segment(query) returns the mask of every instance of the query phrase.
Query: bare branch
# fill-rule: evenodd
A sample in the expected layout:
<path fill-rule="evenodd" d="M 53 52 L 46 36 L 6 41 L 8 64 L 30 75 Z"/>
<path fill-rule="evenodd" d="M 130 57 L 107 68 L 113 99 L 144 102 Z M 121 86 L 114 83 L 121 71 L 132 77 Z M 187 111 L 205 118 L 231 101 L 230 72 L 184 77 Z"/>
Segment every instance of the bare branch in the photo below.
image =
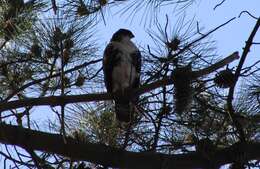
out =
<path fill-rule="evenodd" d="M 204 34 L 200 32 L 199 23 L 197 20 L 196 25 L 197 29 L 197 33 L 203 36 L 204 36 Z"/>
<path fill-rule="evenodd" d="M 256 23 L 256 24 L 251 33 L 247 41 L 246 40 L 246 45 L 244 49 L 240 60 L 237 68 L 235 72 L 235 77 L 234 84 L 230 87 L 227 100 L 228 110 L 229 114 L 232 119 L 234 123 L 239 132 L 241 141 L 245 141 L 245 137 L 244 134 L 243 129 L 239 122 L 236 121 L 233 107 L 232 103 L 235 89 L 236 84 L 239 78 L 243 65 L 248 54 L 254 38 L 258 29 L 259 29 L 260 25 L 260 18 L 259 18 Z"/>
<path fill-rule="evenodd" d="M 226 0 L 222 0 L 221 2 L 216 5 L 213 9 L 215 10 L 215 9 L 223 4 Z"/>
<path fill-rule="evenodd" d="M 10 99 L 19 92 L 33 85 L 38 84 L 46 80 L 48 80 L 52 78 L 60 76 L 61 73 L 57 73 L 53 75 L 52 75 L 39 79 L 29 82 L 19 88 L 11 93 L 5 100 L 4 98 L 4 101 L 8 101 Z M 64 71 L 65 74 L 75 71 L 88 66 L 92 64 L 94 64 L 99 62 L 103 59 L 96 59 L 98 60 L 89 61 L 77 66 L 75 66 L 75 67 L 68 70 Z"/>
<path fill-rule="evenodd" d="M 112 99 L 112 96 L 110 94 L 104 93 L 100 93 L 96 94 L 87 94 L 83 95 L 59 96 L 54 96 L 37 98 L 33 98 L 21 100 L 12 101 L 8 102 L 1 102 L 0 107 L 0 111 L 2 111 L 10 109 L 25 107 L 30 106 L 44 105 L 57 106 L 64 104 L 63 105 L 71 103 L 84 102 L 97 101 L 108 100 Z"/>
<path fill-rule="evenodd" d="M 258 20 L 258 18 L 253 15 L 248 11 L 242 11 L 239 15 L 240 18 L 242 14 L 246 13 L 247 14 L 254 19 Z"/>
<path fill-rule="evenodd" d="M 51 0 L 52 6 L 53 11 L 56 16 L 57 10 L 58 9 L 56 4 L 56 0 Z"/>
<path fill-rule="evenodd" d="M 214 32 L 226 25 L 235 19 L 237 18 L 235 17 L 233 17 L 233 18 L 222 24 L 213 29 L 206 33 L 202 36 L 196 39 L 187 45 L 182 49 L 179 49 L 181 50 L 170 57 L 169 56 L 169 60 L 175 59 L 174 58 L 188 49 L 193 45 L 205 38 L 207 37 Z"/>
<path fill-rule="evenodd" d="M 197 71 L 193 72 L 194 75 L 192 76 L 199 77 L 200 77 L 207 74 L 211 73 L 224 66 L 228 64 L 237 59 L 239 59 L 239 53 L 237 52 L 235 52 L 233 53 L 224 59 L 204 69 Z"/>
<path fill-rule="evenodd" d="M 64 105 L 72 103 L 83 102 L 99 101 L 106 100 L 111 100 L 113 95 L 114 94 L 102 93 L 95 93 L 93 94 L 76 95 L 64 96 L 54 96 L 38 98 L 32 98 L 7 102 L 4 101 L 0 102 L 0 111 L 3 111 L 11 109 L 24 107 L 31 106 L 48 105 L 53 106 Z M 216 70 L 228 64 L 236 59 L 238 59 L 238 54 L 239 53 L 235 52 L 226 58 L 214 64 L 207 68 L 198 71 L 194 71 L 191 75 L 194 79 L 207 74 L 211 73 Z M 173 77 L 169 76 L 155 82 L 141 86 L 140 88 L 135 91 L 130 92 L 136 95 L 140 95 L 157 88 L 162 86 L 171 85 L 173 84 Z"/>

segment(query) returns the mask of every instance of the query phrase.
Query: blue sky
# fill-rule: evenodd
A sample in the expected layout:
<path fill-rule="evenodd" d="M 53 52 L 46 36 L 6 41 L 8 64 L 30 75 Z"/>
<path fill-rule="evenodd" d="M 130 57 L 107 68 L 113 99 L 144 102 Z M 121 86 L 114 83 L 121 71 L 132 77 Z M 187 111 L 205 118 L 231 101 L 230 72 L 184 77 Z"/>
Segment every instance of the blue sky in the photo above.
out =
<path fill-rule="evenodd" d="M 226 56 L 234 51 L 238 51 L 241 53 L 247 39 L 251 31 L 254 26 L 256 21 L 248 16 L 249 15 L 243 14 L 239 19 L 238 17 L 241 11 L 247 10 L 251 13 L 256 16 L 260 16 L 260 0 L 228 0 L 220 6 L 214 10 L 213 9 L 221 0 L 199 0 L 186 10 L 187 18 L 195 17 L 195 20 L 199 22 L 200 26 L 203 26 L 205 31 L 212 29 L 232 18 L 237 17 L 234 21 L 222 28 L 213 34 L 212 39 L 217 41 L 216 45 L 217 49 L 220 56 Z M 140 22 L 142 11 L 139 12 L 135 17 L 131 23 L 131 19 L 127 19 L 127 14 L 120 15 L 120 14 L 113 15 L 110 13 L 116 13 L 111 10 L 107 12 L 108 19 L 105 26 L 103 23 L 99 24 L 97 32 L 99 38 L 99 42 L 104 48 L 113 33 L 120 28 L 127 28 L 134 32 L 137 37 L 133 40 L 137 43 L 141 45 L 146 45 L 151 43 L 146 31 L 150 29 L 154 29 L 154 25 L 146 25 L 140 24 Z M 168 6 L 166 7 L 162 7 L 159 14 L 159 20 L 165 23 L 165 14 L 168 14 L 171 19 L 169 20 L 173 26 L 177 19 L 181 14 L 177 15 L 174 12 L 174 6 Z M 259 56 L 260 50 L 260 45 L 253 47 L 249 55 L 253 55 L 250 59 Z M 260 33 L 255 37 L 256 41 L 260 42 Z M 114 11 L 118 11 L 117 7 Z"/>

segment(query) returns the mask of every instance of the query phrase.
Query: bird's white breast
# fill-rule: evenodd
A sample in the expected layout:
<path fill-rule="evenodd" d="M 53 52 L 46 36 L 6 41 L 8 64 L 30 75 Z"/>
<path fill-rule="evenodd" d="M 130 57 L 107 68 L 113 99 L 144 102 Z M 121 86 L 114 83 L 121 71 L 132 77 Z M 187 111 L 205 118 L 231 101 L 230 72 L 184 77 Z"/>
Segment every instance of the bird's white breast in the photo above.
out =
<path fill-rule="evenodd" d="M 137 75 L 136 69 L 132 63 L 132 59 L 130 55 L 132 53 L 136 51 L 137 49 L 137 48 L 130 40 L 130 43 L 123 43 L 115 42 L 115 47 L 116 47 L 123 53 L 118 57 L 120 57 L 120 61 L 118 65 L 113 68 L 112 76 L 113 84 L 113 92 L 120 90 L 123 90 L 131 86 L 133 83 Z"/>

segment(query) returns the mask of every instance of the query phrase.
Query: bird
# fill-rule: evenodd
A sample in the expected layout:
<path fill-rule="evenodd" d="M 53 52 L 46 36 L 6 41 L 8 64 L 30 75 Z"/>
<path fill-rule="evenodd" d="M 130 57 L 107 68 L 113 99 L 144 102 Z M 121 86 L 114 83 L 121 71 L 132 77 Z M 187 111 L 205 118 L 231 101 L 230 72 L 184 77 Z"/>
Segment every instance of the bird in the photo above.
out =
<path fill-rule="evenodd" d="M 134 112 L 134 107 L 138 101 L 139 96 L 133 96 L 131 91 L 138 88 L 140 85 L 141 60 L 141 53 L 138 48 L 131 40 L 131 39 L 135 37 L 131 31 L 127 29 L 120 29 L 114 33 L 111 38 L 109 43 L 106 47 L 104 51 L 103 58 L 103 66 L 104 80 L 106 88 L 108 93 L 111 93 L 115 102 L 115 112 L 117 120 L 121 122 L 130 122 Z"/>

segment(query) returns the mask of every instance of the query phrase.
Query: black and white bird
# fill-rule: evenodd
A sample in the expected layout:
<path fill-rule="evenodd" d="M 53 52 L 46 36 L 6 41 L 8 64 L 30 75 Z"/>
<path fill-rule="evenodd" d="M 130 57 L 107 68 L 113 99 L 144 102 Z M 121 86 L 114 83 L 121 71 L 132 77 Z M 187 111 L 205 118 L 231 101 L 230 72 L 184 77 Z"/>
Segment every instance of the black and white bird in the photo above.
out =
<path fill-rule="evenodd" d="M 117 119 L 122 122 L 130 122 L 133 114 L 134 105 L 138 102 L 138 96 L 130 96 L 130 92 L 125 91 L 130 91 L 139 87 L 140 83 L 141 59 L 141 54 L 137 47 L 131 40 L 134 36 L 132 32 L 126 29 L 120 29 L 114 33 L 111 39 L 104 52 L 103 63 L 104 79 L 107 90 L 110 93 L 118 93 L 114 95 L 115 105 L 115 111 Z"/>

